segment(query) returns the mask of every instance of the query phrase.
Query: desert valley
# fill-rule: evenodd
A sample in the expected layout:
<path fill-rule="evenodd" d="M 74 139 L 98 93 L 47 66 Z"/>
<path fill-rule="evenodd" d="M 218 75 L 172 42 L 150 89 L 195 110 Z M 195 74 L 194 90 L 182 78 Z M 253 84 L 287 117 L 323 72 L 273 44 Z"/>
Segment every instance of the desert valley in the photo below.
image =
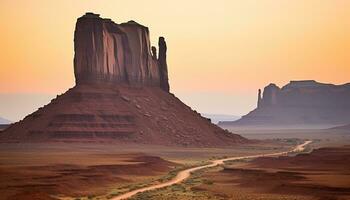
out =
<path fill-rule="evenodd" d="M 88 200 L 92 199 L 105 200 L 131 199 L 176 200 L 208 199 L 217 200 L 233 199 L 239 200 L 350 200 L 350 83 L 339 85 L 322 83 L 312 80 L 293 80 L 281 88 L 273 83 L 258 91 L 256 108 L 239 119 L 222 121 L 208 118 L 181 101 L 171 90 L 167 57 L 169 48 L 164 37 L 159 37 L 157 47 L 151 45 L 150 28 L 133 21 L 118 24 L 91 11 L 77 19 L 74 34 L 74 69 L 75 85 L 23 119 L 13 123 L 4 119 L 0 126 L 0 200 Z"/>

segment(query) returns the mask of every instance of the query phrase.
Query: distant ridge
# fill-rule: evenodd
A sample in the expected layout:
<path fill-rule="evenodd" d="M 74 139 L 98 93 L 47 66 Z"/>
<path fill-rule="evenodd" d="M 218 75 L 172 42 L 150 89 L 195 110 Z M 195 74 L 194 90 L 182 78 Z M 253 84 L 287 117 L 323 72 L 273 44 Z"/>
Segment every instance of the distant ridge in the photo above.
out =
<path fill-rule="evenodd" d="M 4 118 L 0 117 L 0 125 L 3 124 L 10 124 L 13 122 Z"/>
<path fill-rule="evenodd" d="M 233 115 L 221 114 L 215 114 L 201 113 L 202 116 L 207 118 L 211 120 L 212 123 L 217 124 L 221 121 L 229 121 L 236 120 L 240 118 L 240 116 Z"/>
<path fill-rule="evenodd" d="M 288 126 L 315 126 L 324 125 L 329 127 L 337 125 L 344 125 L 350 121 L 350 83 L 339 85 L 320 83 L 313 80 L 304 80 L 300 81 L 292 81 L 281 88 L 272 83 L 265 87 L 262 95 L 260 88 L 258 92 L 257 108 L 252 111 L 237 121 L 223 121 L 219 122 L 219 126 L 281 126 L 279 127 Z"/>
<path fill-rule="evenodd" d="M 0 117 L 0 132 L 1 132 L 5 129 L 9 127 L 12 122 L 11 121 L 4 118 Z"/>
<path fill-rule="evenodd" d="M 350 124 L 346 124 L 348 125 L 338 126 L 330 128 L 330 130 L 341 130 L 350 131 Z"/>

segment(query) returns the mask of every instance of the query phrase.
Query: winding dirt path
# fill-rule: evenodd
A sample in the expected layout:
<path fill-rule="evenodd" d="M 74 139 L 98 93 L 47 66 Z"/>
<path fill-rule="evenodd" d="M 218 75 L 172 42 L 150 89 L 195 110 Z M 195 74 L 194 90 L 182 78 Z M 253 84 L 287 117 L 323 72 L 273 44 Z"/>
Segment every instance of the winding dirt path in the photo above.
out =
<path fill-rule="evenodd" d="M 253 158 L 263 157 L 278 156 L 285 155 L 289 153 L 298 152 L 300 152 L 304 150 L 306 145 L 310 144 L 313 141 L 305 141 L 304 143 L 296 146 L 296 147 L 289 151 L 274 153 L 265 154 L 261 154 L 249 156 L 230 157 L 228 158 L 211 161 L 211 163 L 206 165 L 191 168 L 181 171 L 172 179 L 163 183 L 161 183 L 154 185 L 149 186 L 131 191 L 128 192 L 112 198 L 112 200 L 121 200 L 129 198 L 137 194 L 142 192 L 149 191 L 173 185 L 181 182 L 190 177 L 191 173 L 201 169 L 213 167 L 224 164 L 225 161 L 231 161 L 244 159 Z"/>

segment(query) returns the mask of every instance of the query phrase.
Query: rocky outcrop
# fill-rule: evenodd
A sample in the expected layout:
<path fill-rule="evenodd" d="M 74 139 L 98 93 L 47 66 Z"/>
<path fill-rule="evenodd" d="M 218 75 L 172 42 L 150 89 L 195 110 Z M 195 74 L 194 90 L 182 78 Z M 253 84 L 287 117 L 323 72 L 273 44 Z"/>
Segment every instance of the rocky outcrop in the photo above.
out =
<path fill-rule="evenodd" d="M 163 37 L 159 37 L 159 59 L 157 59 L 155 47 L 151 47 L 148 28 L 133 21 L 116 25 L 112 20 L 100 18 L 98 14 L 87 13 L 77 20 L 74 38 L 74 48 L 75 52 L 74 61 L 74 68 L 76 84 L 91 82 L 107 82 L 126 83 L 132 85 L 141 85 L 158 86 L 162 88 L 166 91 L 169 91 L 167 68 L 166 61 L 166 44 Z"/>
<path fill-rule="evenodd" d="M 345 124 L 350 122 L 350 83 L 342 85 L 338 85 L 319 83 L 313 80 L 307 80 L 303 81 L 293 81 L 281 88 L 280 88 L 274 84 L 270 84 L 264 88 L 262 99 L 258 94 L 258 107 L 240 119 L 234 122 L 221 122 L 220 125 L 248 125 L 252 126 L 257 125 L 276 125 L 280 126 L 287 125 L 330 125 Z"/>
<path fill-rule="evenodd" d="M 258 89 L 258 95 L 257 108 L 260 108 L 261 106 L 262 97 L 261 96 L 261 89 Z"/>
<path fill-rule="evenodd" d="M 118 25 L 107 19 L 102 19 L 97 15 L 88 13 L 77 20 L 75 35 L 75 52 L 74 65 L 76 81 L 76 85 L 63 94 L 58 96 L 47 105 L 27 116 L 22 120 L 13 124 L 0 135 L 0 141 L 28 142 L 54 142 L 58 141 L 79 142 L 108 142 L 128 144 L 139 144 L 200 147 L 230 147 L 236 144 L 251 142 L 240 136 L 226 131 L 215 125 L 190 108 L 169 92 L 169 88 L 166 57 L 167 46 L 163 37 L 159 37 L 159 44 L 158 59 L 156 48 L 150 46 L 147 28 L 132 21 Z"/>
<path fill-rule="evenodd" d="M 162 36 L 161 38 L 160 36 L 158 45 L 159 47 L 159 56 L 158 60 L 160 75 L 160 86 L 163 90 L 168 91 L 169 91 L 168 74 L 167 64 L 166 57 L 167 48 L 165 40 Z"/>

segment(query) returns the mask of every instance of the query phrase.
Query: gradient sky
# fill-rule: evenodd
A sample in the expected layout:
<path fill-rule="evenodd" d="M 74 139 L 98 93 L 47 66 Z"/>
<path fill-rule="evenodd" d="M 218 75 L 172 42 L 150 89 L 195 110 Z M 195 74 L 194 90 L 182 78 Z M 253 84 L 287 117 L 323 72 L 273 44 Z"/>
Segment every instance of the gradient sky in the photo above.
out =
<path fill-rule="evenodd" d="M 199 112 L 243 115 L 255 107 L 257 90 L 272 82 L 282 86 L 291 80 L 308 79 L 338 84 L 350 82 L 350 1 L 340 0 L 220 0 L 213 1 L 191 0 L 150 0 L 144 1 L 120 0 L 62 0 L 58 1 L 38 0 L 0 0 L 0 116 L 14 120 L 18 120 L 59 93 L 62 93 L 74 85 L 73 66 L 73 35 L 76 19 L 88 11 L 99 13 L 103 17 L 112 19 L 118 24 L 132 19 L 150 28 L 152 44 L 156 44 L 158 36 L 165 36 L 168 46 L 168 60 L 171 91 Z"/>

